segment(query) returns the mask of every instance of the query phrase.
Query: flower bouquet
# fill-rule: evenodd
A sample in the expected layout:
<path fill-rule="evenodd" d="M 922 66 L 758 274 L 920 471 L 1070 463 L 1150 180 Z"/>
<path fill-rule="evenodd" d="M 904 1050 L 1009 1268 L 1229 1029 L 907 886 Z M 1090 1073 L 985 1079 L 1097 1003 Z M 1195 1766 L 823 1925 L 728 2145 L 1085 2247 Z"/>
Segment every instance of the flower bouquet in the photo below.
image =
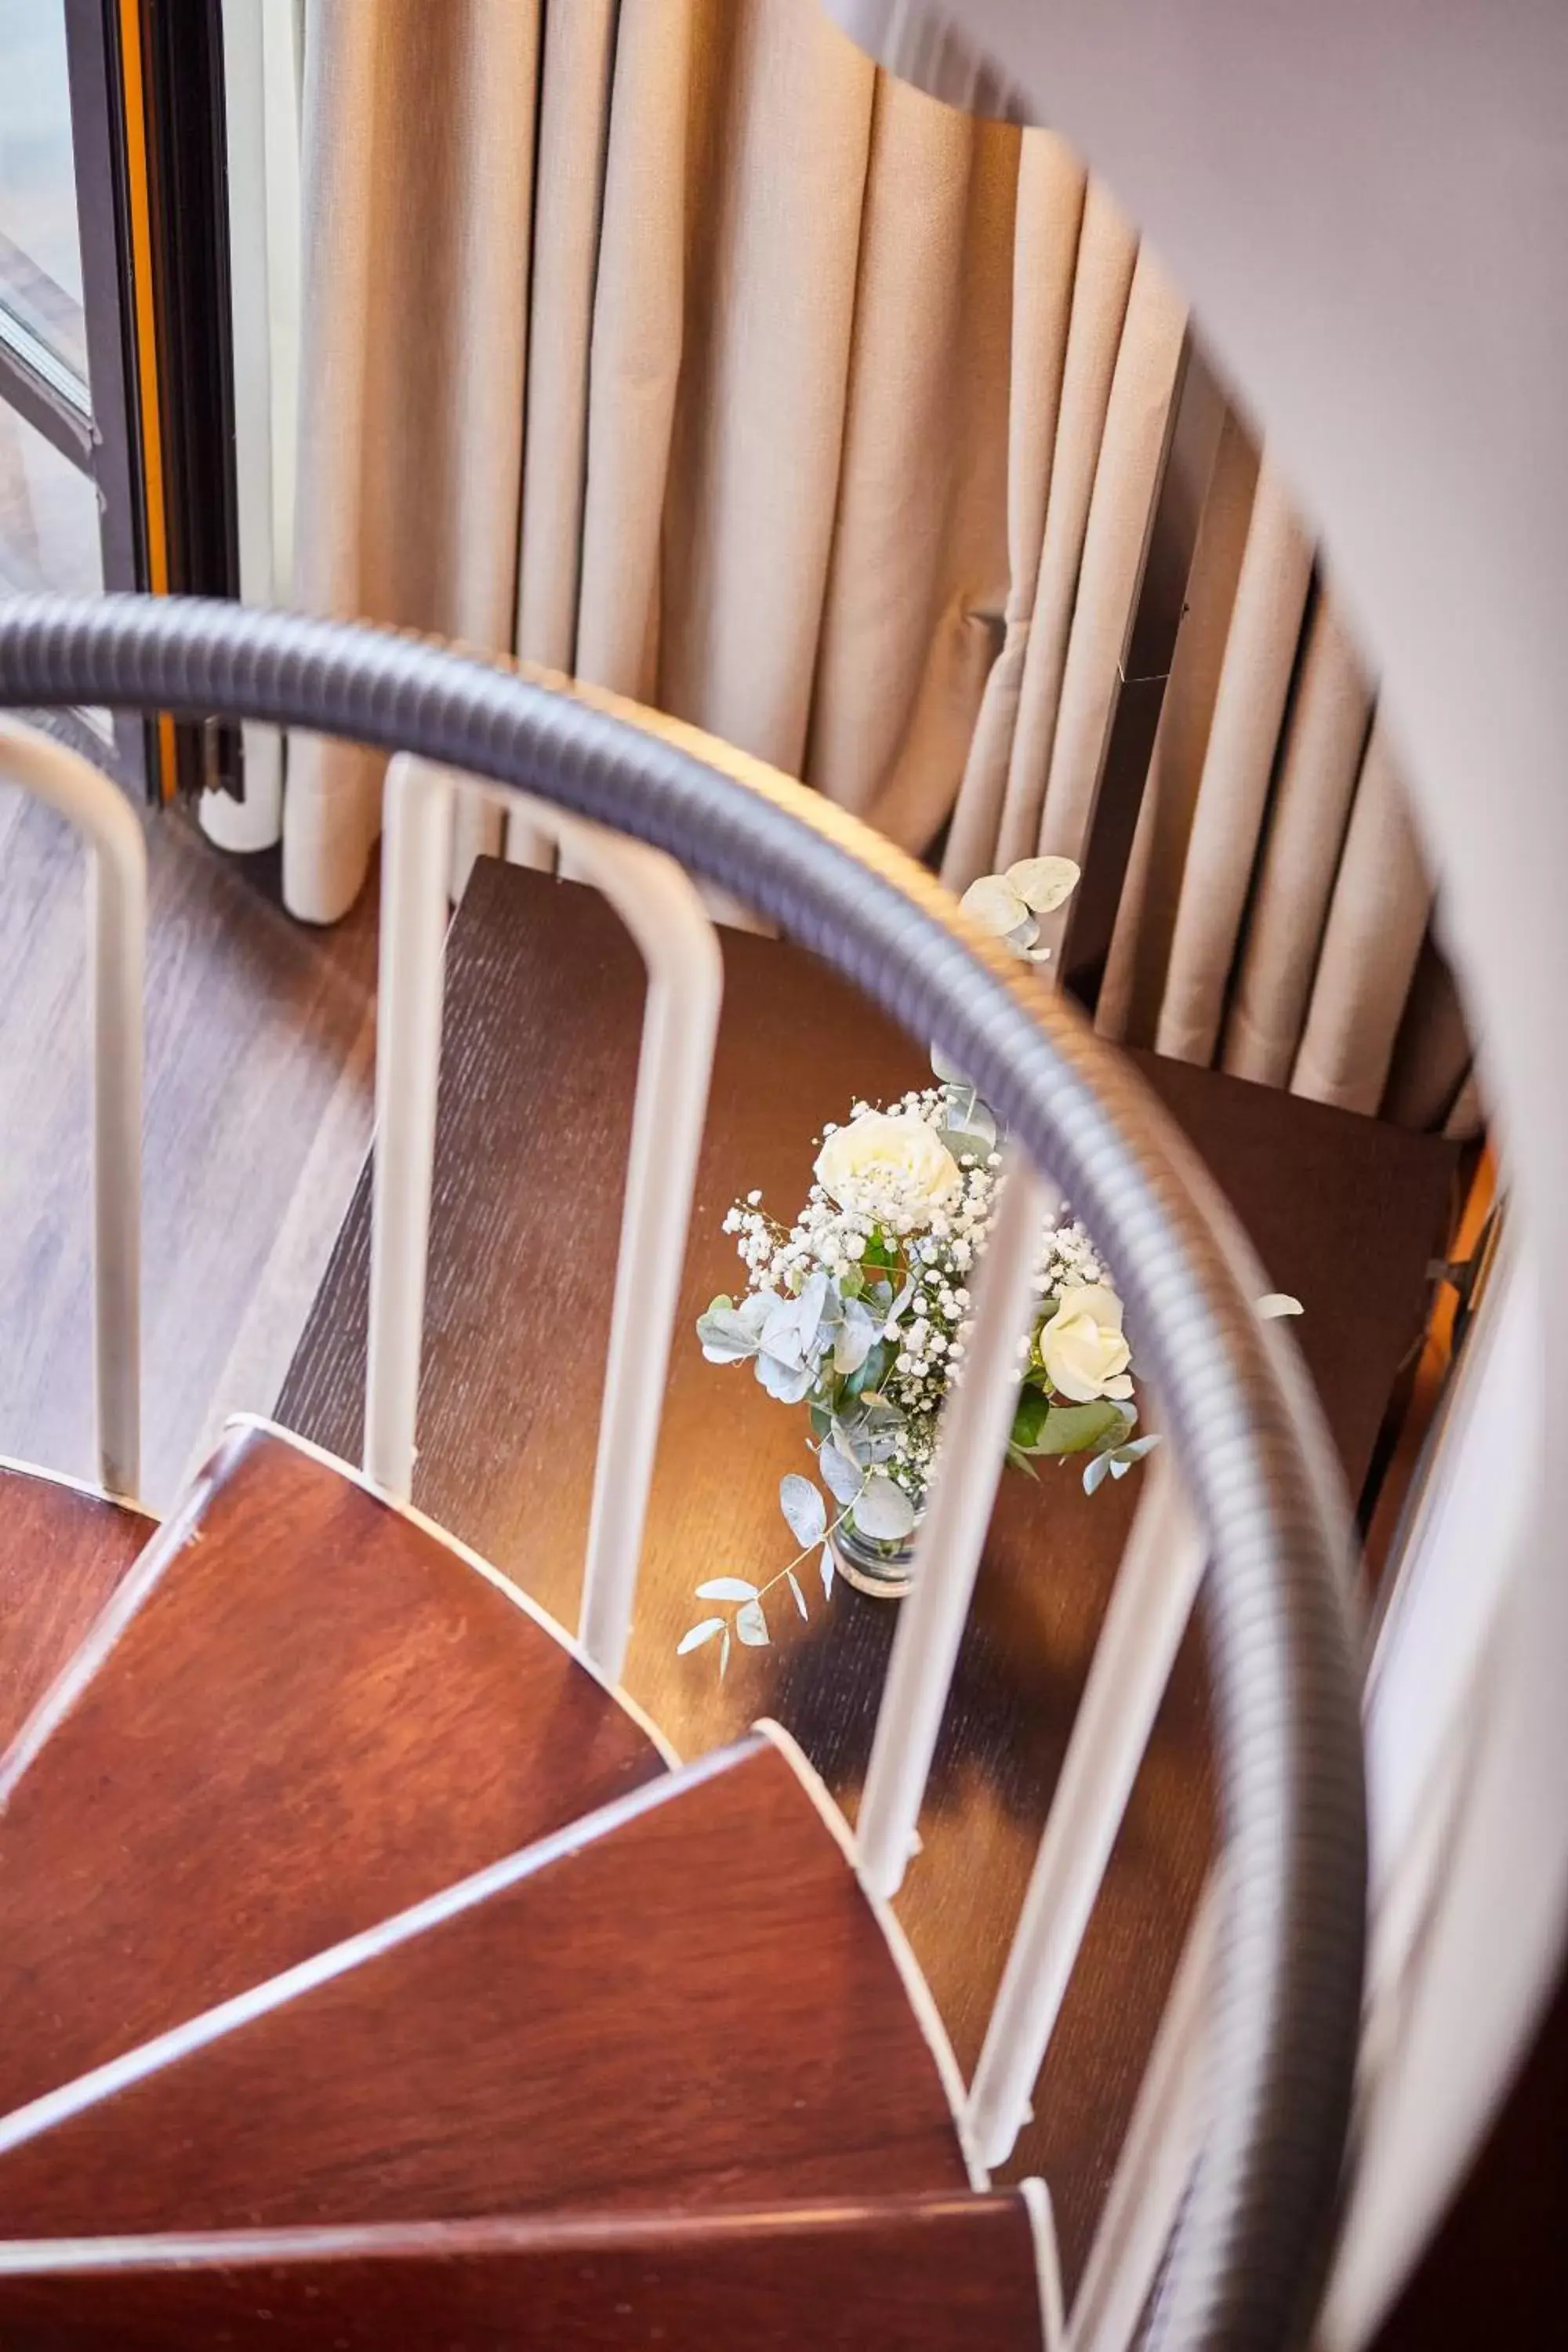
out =
<path fill-rule="evenodd" d="M 973 1087 L 933 1056 L 939 1082 L 885 1108 L 857 1101 L 844 1125 L 826 1128 L 807 1201 L 791 1224 L 773 1218 L 754 1191 L 724 1217 L 748 1274 L 744 1295 L 717 1297 L 696 1326 L 705 1356 L 715 1364 L 752 1363 L 757 1381 L 781 1403 L 805 1406 L 820 1483 L 796 1473 L 782 1481 L 780 1503 L 798 1550 L 767 1584 L 723 1575 L 697 1587 L 699 1600 L 729 1605 L 694 1623 L 678 1646 L 682 1653 L 714 1643 L 722 1674 L 733 1637 L 753 1647 L 769 1642 L 764 1597 L 783 1584 L 802 1617 L 809 1614 L 801 1574 L 815 1554 L 825 1598 L 837 1570 L 863 1591 L 896 1596 L 908 1589 L 912 1540 L 932 1480 L 940 1409 L 963 1370 L 973 1272 L 994 1213 L 1000 1156 L 997 1120 Z M 1067 1213 L 1043 1230 L 1008 1460 L 1031 1475 L 1039 1458 L 1085 1455 L 1085 1489 L 1123 1475 L 1159 1441 L 1137 1434 L 1131 1355 L 1114 1281 L 1084 1228 Z M 1039 960 L 1038 916 L 1060 905 L 1079 877 L 1068 860 L 1034 858 L 973 886 L 963 905 L 1020 956 Z"/>

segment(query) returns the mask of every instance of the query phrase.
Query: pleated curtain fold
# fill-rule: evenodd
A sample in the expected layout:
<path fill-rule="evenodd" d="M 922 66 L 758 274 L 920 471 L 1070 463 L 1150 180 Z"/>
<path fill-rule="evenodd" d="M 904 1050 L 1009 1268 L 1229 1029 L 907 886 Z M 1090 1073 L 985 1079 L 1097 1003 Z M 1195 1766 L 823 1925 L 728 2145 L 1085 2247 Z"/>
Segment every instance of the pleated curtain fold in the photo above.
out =
<path fill-rule="evenodd" d="M 972 120 L 881 76 L 805 0 L 313 0 L 308 19 L 305 289 L 295 587 L 306 606 L 443 632 L 629 693 L 713 730 L 807 781 L 939 866 L 954 887 L 1019 856 L 1082 846 L 1188 324 L 1182 297 L 1110 197 L 1054 135 Z M 1235 416 L 1222 436 L 1100 1014 L 1110 1033 L 1349 1106 L 1429 1123 L 1475 1113 L 1463 1028 L 1430 924 L 1430 897 L 1386 734 L 1288 490 Z M 362 887 L 377 832 L 380 762 L 346 746 L 294 740 L 284 821 L 285 898 L 299 915 L 331 920 Z M 497 817 L 467 811 L 458 860 L 502 844 Z M 542 860 L 547 846 L 514 820 L 508 854 Z"/>

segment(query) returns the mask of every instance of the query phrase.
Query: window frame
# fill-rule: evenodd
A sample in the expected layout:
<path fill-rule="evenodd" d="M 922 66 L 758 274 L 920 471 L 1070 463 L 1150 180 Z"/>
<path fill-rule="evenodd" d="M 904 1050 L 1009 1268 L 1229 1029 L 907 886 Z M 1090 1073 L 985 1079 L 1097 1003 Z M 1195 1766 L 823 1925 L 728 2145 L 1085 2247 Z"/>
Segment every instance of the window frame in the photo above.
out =
<path fill-rule="evenodd" d="M 135 416 L 125 226 L 124 104 L 109 0 L 63 0 L 76 203 L 82 276 L 88 377 L 86 385 L 9 307 L 0 303 L 0 397 L 93 485 L 98 499 L 103 588 L 126 591 L 148 584 L 142 470 L 133 439 Z M 105 768 L 138 797 L 146 793 L 152 774 L 148 726 L 137 714 L 113 713 L 111 743 L 80 713 L 36 714 L 50 731 Z"/>
<path fill-rule="evenodd" d="M 98 499 L 103 589 L 237 596 L 239 587 L 222 0 L 62 0 L 88 367 L 86 385 L 13 309 L 0 302 L 0 397 L 93 485 Z M 112 714 L 112 744 L 80 713 L 31 714 L 114 776 L 136 797 L 154 802 L 214 787 L 243 792 L 239 733 L 169 715 Z"/>

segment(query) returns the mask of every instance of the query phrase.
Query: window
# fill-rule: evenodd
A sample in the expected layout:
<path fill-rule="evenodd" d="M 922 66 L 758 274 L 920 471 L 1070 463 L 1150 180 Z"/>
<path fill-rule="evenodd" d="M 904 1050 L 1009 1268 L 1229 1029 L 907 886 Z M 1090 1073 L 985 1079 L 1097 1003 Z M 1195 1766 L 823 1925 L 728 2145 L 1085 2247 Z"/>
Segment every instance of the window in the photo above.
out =
<path fill-rule="evenodd" d="M 221 0 L 0 0 L 0 593 L 132 589 L 230 594 L 238 592 Z M 237 783 L 237 735 L 123 714 L 38 715 L 140 794 Z"/>
<path fill-rule="evenodd" d="M 130 339 L 125 325 L 123 118 L 117 104 L 121 84 L 110 11 L 100 0 L 7 0 L 0 12 L 0 595 L 43 589 L 71 593 L 149 584 L 142 513 L 142 467 L 131 445 Z M 45 720 L 141 792 L 149 772 L 142 721 L 85 711 Z"/>

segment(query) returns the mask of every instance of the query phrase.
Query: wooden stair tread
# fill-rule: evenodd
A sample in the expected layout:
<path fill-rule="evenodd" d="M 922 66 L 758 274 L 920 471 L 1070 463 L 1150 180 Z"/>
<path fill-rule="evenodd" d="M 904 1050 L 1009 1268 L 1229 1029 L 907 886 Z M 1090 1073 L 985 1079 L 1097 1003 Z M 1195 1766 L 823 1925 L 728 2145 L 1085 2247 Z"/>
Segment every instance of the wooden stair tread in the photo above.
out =
<path fill-rule="evenodd" d="M 572 1622 L 585 1534 L 643 987 L 641 963 L 614 914 L 591 889 L 481 859 L 451 929 L 416 1499 Z M 923 1053 L 819 963 L 789 943 L 724 930 L 725 998 L 626 1685 L 684 1753 L 698 1753 L 763 1714 L 784 1722 L 843 1803 L 854 1806 L 898 1612 L 841 1586 L 807 1624 L 772 1614 L 773 1647 L 737 1653 L 721 1685 L 709 1653 L 675 1656 L 703 1573 L 773 1574 L 790 1551 L 776 1500 L 781 1475 L 807 1468 L 803 1418 L 769 1400 L 746 1373 L 704 1363 L 689 1319 L 743 1275 L 720 1219 L 753 1185 L 783 1211 L 805 1198 L 816 1134 L 860 1094 L 885 1099 L 930 1081 Z M 973 2063 L 1135 1503 L 1136 1478 L 1085 1499 L 1072 1465 L 1003 1481 L 921 1827 L 926 1847 L 899 1907 L 964 2064 Z M 1427 1259 L 1441 1244 L 1454 1148 L 1211 1071 L 1138 1054 L 1131 1057 L 1198 1148 L 1247 1228 L 1273 1283 L 1306 1302 L 1293 1329 L 1313 1374 L 1352 1490 L 1365 1475 L 1392 1382 L 1423 1321 Z M 1086 2240 L 1141 2075 L 1150 2034 L 1210 1851 L 1208 1749 L 1201 1641 L 1184 1649 L 1108 1879 L 1019 2159 L 1053 2181 L 1069 2267 Z M 279 1404 L 279 1417 L 340 1452 L 359 1445 L 369 1218 L 368 1181 L 363 1181 Z"/>
<path fill-rule="evenodd" d="M 191 2048 L 148 2055 L 141 2074 L 0 2153 L 0 2212 L 14 2236 L 442 2220 L 551 2208 L 679 2208 L 721 2202 L 960 2189 L 967 2179 L 944 2084 L 881 1928 L 834 1833 L 780 1748 L 755 1738 L 644 1790 L 483 1898 L 398 1931 L 401 1939 Z"/>
<path fill-rule="evenodd" d="M 416 1901 L 660 1771 L 661 1759 L 645 1730 L 515 1598 L 430 1532 L 281 1434 L 249 1427 L 232 1433 L 183 1511 L 168 1522 L 110 1613 L 135 1604 L 121 1631 L 31 1760 L 41 1716 L 0 1765 L 0 1874 L 5 1888 L 5 1934 L 0 1941 L 0 2114 Z M 79 1655 L 89 1659 L 110 1618 Z"/>
<path fill-rule="evenodd" d="M 483 2346 L 489 2352 L 590 2352 L 610 2344 L 666 2345 L 679 2352 L 803 2352 L 802 2347 L 895 2352 L 1038 2352 L 1041 2335 L 1030 2218 L 1016 2191 L 991 2195 L 861 2200 L 710 2214 L 567 2217 L 377 2231 L 347 2248 L 230 2238 L 105 2248 L 88 2269 L 52 2269 L 45 2248 L 21 2271 L 22 2250 L 0 2246 L 0 2335 L 42 2352 L 184 2352 L 184 2347 L 336 2352 L 395 2346 L 416 2352 Z"/>
<path fill-rule="evenodd" d="M 0 1753 L 5 1748 L 65 1664 L 158 1525 L 138 1508 L 19 1465 L 0 1465 Z"/>

